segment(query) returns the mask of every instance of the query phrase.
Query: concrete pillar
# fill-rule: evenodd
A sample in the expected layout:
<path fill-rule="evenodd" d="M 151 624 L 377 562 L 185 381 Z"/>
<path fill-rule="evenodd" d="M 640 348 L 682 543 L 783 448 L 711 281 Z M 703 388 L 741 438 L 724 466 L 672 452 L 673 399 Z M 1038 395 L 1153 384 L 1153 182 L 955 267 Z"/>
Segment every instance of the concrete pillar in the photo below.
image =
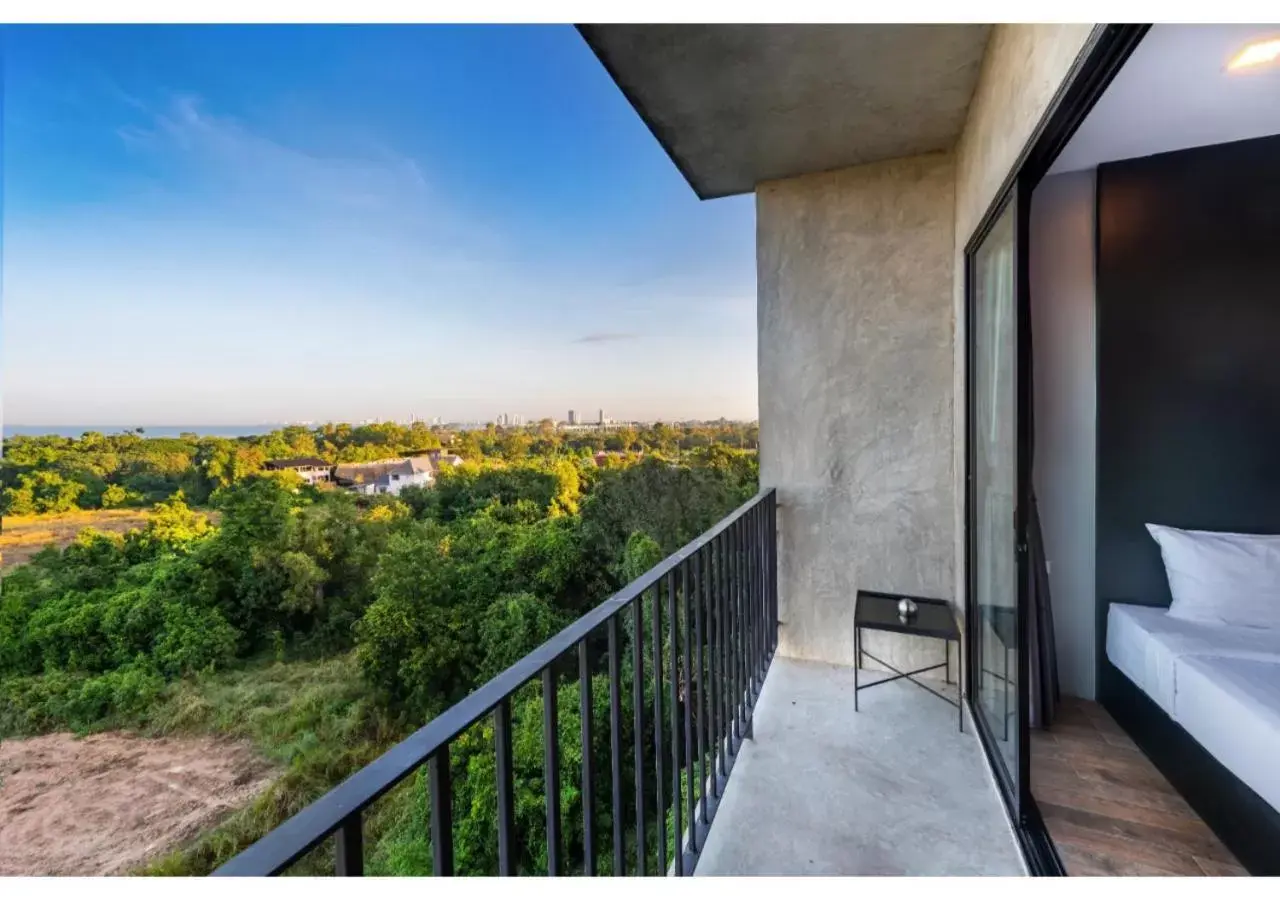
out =
<path fill-rule="evenodd" d="M 952 309 L 954 227 L 954 166 L 949 154 L 932 154 L 761 184 L 757 188 L 758 318 L 762 485 L 778 488 L 780 653 L 790 656 L 848 665 L 854 662 L 853 613 L 856 590 L 864 588 L 951 598 L 954 587 Z M 941 643 L 870 634 L 865 646 L 900 667 L 942 660 Z"/>

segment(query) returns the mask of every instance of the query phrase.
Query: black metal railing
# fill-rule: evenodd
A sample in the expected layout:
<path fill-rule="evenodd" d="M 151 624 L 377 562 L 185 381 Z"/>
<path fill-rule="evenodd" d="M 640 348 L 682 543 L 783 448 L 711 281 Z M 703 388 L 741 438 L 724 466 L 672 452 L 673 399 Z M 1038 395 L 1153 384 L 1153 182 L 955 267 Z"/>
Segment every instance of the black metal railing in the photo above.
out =
<path fill-rule="evenodd" d="M 426 763 L 433 874 L 455 874 L 451 746 L 463 732 L 491 717 L 495 768 L 497 875 L 531 872 L 526 841 L 517 832 L 514 771 L 512 701 L 518 691 L 540 678 L 544 751 L 541 776 L 546 799 L 545 873 L 692 874 L 743 739 L 751 736 L 753 707 L 774 652 L 777 636 L 776 495 L 765 489 L 707 531 L 216 870 L 214 875 L 276 875 L 333 837 L 336 875 L 361 875 L 364 871 L 364 814 L 372 804 Z M 558 683 L 572 671 L 570 656 L 576 657 L 582 760 L 577 810 L 562 809 Z M 596 723 L 592 704 L 593 666 L 608 672 L 608 723 Z M 607 767 L 611 852 L 602 858 L 597 789 Z M 581 814 L 582 832 L 571 860 L 561 837 L 565 815 Z M 598 725 L 609 729 L 608 747 L 594 739 Z M 624 688 L 628 669 L 632 683 L 629 702 Z M 645 618 L 651 629 L 646 648 Z"/>

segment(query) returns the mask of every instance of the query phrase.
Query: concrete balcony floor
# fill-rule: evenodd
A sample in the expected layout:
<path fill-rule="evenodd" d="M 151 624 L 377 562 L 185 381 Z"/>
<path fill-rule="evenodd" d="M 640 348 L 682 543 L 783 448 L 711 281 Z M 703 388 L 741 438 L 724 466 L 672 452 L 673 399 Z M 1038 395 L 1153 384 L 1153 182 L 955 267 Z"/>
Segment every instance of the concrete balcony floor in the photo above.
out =
<path fill-rule="evenodd" d="M 697 866 L 696 875 L 1019 875 L 1026 870 L 970 720 L 959 734 L 955 709 L 902 680 L 860 694 L 860 713 L 853 710 L 853 669 L 775 657 L 755 709 L 754 740 L 744 741 Z M 864 685 L 884 674 L 864 671 Z"/>

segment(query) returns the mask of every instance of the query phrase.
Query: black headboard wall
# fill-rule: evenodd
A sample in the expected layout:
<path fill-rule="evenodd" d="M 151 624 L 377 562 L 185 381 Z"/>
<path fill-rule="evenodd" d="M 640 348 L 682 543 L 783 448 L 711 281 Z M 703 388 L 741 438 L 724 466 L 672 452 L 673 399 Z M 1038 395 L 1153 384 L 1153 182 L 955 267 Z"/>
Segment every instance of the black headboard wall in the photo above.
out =
<path fill-rule="evenodd" d="M 1280 875 L 1280 813 L 1220 763 L 1109 662 L 1105 650 L 1107 608 L 1113 599 L 1166 606 L 1171 600 L 1158 549 L 1145 531 L 1144 522 L 1213 530 L 1280 534 L 1280 136 L 1100 165 L 1097 175 L 1096 330 L 1097 378 L 1097 698 L 1252 874 Z"/>
<path fill-rule="evenodd" d="M 1113 599 L 1167 606 L 1170 597 L 1158 549 L 1145 531 L 1144 522 L 1210 530 L 1280 533 L 1280 135 L 1102 165 L 1097 175 L 1097 563 L 1099 662 L 1103 662 L 1106 606 Z"/>

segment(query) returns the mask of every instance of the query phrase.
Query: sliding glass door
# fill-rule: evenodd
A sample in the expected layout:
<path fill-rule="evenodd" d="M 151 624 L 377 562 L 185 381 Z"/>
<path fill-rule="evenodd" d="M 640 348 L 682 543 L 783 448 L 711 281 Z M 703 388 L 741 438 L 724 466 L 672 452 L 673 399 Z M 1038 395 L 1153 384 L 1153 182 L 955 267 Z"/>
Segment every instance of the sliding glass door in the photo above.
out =
<path fill-rule="evenodd" d="M 1020 691 L 1021 551 L 1019 439 L 1019 215 L 1017 191 L 1011 191 L 1008 201 L 971 246 L 966 258 L 968 269 L 969 386 L 968 407 L 968 530 L 969 594 L 967 610 L 971 706 L 1013 812 L 1018 816 L 1021 805 L 1022 744 L 1025 734 L 1021 717 Z"/>

